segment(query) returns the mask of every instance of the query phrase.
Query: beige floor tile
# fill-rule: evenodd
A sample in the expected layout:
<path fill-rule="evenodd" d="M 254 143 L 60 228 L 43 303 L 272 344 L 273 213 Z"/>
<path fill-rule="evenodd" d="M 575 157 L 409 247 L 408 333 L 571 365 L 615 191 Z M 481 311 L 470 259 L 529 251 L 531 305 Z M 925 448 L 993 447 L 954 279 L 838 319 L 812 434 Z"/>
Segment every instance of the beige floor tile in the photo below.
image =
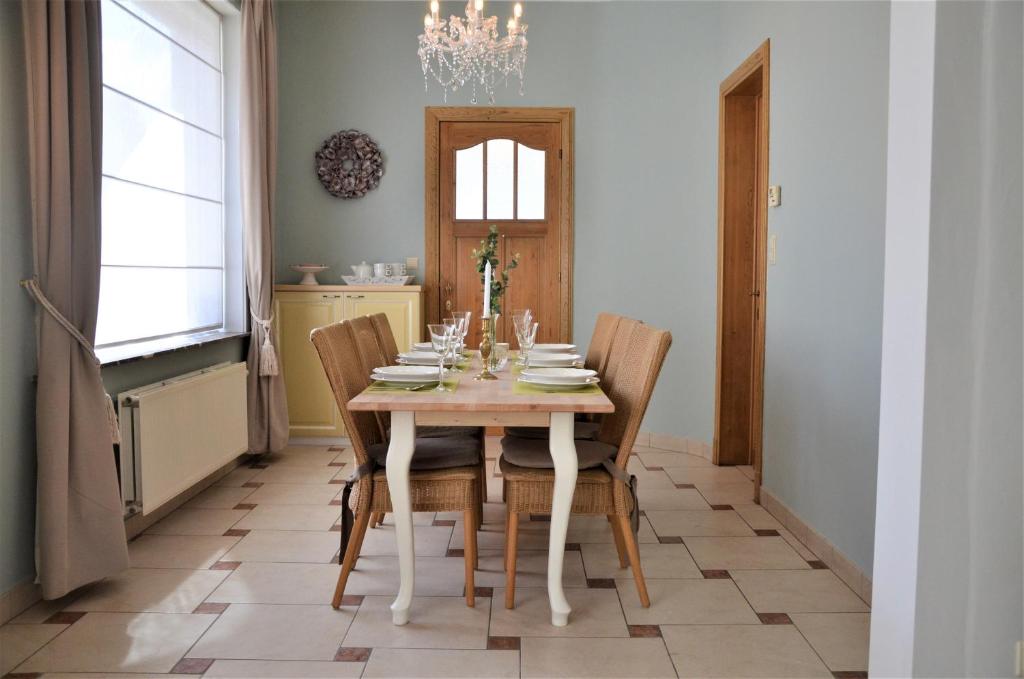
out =
<path fill-rule="evenodd" d="M 829 671 L 793 625 L 662 625 L 662 635 L 680 677 L 761 677 L 765 678 L 832 677 Z"/>
<path fill-rule="evenodd" d="M 517 550 L 516 579 L 517 587 L 547 587 L 547 570 L 548 552 L 544 550 Z M 505 586 L 504 553 L 498 550 L 485 550 L 479 554 L 479 566 L 475 574 L 475 586 L 490 587 L 501 587 Z M 580 551 L 566 551 L 563 562 L 563 587 L 587 587 L 586 578 Z"/>
<path fill-rule="evenodd" d="M 229 603 L 291 604 L 319 605 L 330 602 L 340 569 L 338 564 L 244 562 L 239 566 L 208 596 L 207 601 Z"/>
<path fill-rule="evenodd" d="M 833 671 L 867 671 L 868 663 L 870 613 L 794 613 L 791 617 L 795 625 L 826 664 Z"/>
<path fill-rule="evenodd" d="M 341 507 L 328 505 L 265 505 L 258 505 L 233 527 L 240 529 L 261 530 L 327 531 L 340 519 Z"/>
<path fill-rule="evenodd" d="M 710 506 L 703 496 L 695 489 L 658 490 L 641 488 L 638 493 L 640 508 L 646 511 L 657 510 L 709 510 Z"/>
<path fill-rule="evenodd" d="M 614 543 L 614 538 L 611 527 L 606 517 L 602 516 L 576 515 L 571 517 L 566 542 L 571 543 Z M 646 517 L 641 517 L 638 538 L 638 543 L 658 543 L 657 537 Z M 530 530 L 520 525 L 520 537 L 524 530 Z M 542 529 L 547 530 L 549 525 L 546 521 Z M 541 548 L 547 549 L 546 541 Z"/>
<path fill-rule="evenodd" d="M 758 624 L 760 621 L 733 582 L 727 579 L 708 579 L 646 580 L 651 603 L 649 608 L 642 608 L 633 582 L 621 579 L 616 581 L 627 624 Z"/>
<path fill-rule="evenodd" d="M 737 483 L 718 484 L 696 483 L 697 489 L 709 504 L 728 504 L 734 506 L 744 504 L 754 504 L 753 493 L 753 484 L 749 480 Z"/>
<path fill-rule="evenodd" d="M 271 531 L 253 530 L 221 558 L 226 561 L 249 561 L 329 563 L 339 549 L 340 537 L 337 532 L 295 531 Z"/>
<path fill-rule="evenodd" d="M 529 678 L 616 678 L 629 677 L 634 679 L 645 678 L 676 677 L 675 672 L 662 640 L 654 638 L 600 639 L 529 638 L 522 640 L 522 678 Z"/>
<path fill-rule="evenodd" d="M 144 568 L 140 569 L 131 568 L 93 585 L 65 610 L 78 611 L 175 613 L 190 613 L 228 576 L 228 571 Z"/>
<path fill-rule="evenodd" d="M 335 463 L 339 463 L 350 466 L 354 464 L 355 460 L 354 451 L 351 447 L 346 447 L 343 451 L 337 454 L 333 461 Z"/>
<path fill-rule="evenodd" d="M 688 578 L 701 578 L 703 577 L 684 544 L 640 544 L 639 548 L 642 570 L 646 578 L 665 579 Z M 633 576 L 630 568 L 620 568 L 617 552 L 613 544 L 583 544 L 581 548 L 587 578 L 619 578 L 632 580 Z"/>
<path fill-rule="evenodd" d="M 265 455 L 261 458 L 263 462 L 275 467 L 282 466 L 296 466 L 323 467 L 329 465 L 339 454 L 335 451 L 329 450 L 327 446 L 289 446 L 283 452 Z"/>
<path fill-rule="evenodd" d="M 414 526 L 428 526 L 432 525 L 436 515 L 435 513 L 427 512 L 413 512 L 413 522 Z M 389 513 L 385 515 L 383 525 L 390 526 L 395 526 L 393 514 Z M 458 513 L 458 518 L 461 519 L 462 514 Z"/>
<path fill-rule="evenodd" d="M 491 598 L 476 598 L 474 608 L 469 608 L 461 597 L 414 597 L 411 609 L 410 623 L 402 626 L 393 625 L 390 607 L 393 596 L 368 596 L 364 600 L 348 632 L 345 636 L 343 645 L 347 647 L 469 649 L 486 649 L 488 630 L 487 622 L 491 606 Z"/>
<path fill-rule="evenodd" d="M 252 480 L 254 476 L 261 473 L 262 469 L 252 468 L 244 464 L 231 471 L 214 485 L 220 486 L 235 487 L 240 487 L 244 484 Z"/>
<path fill-rule="evenodd" d="M 452 535 L 452 526 L 416 526 L 414 532 L 415 555 L 420 556 L 444 556 L 447 552 Z M 397 555 L 397 546 L 393 526 L 381 526 L 373 530 L 367 530 L 361 549 L 361 554 L 371 556 L 392 556 Z"/>
<path fill-rule="evenodd" d="M 355 608 L 344 607 L 336 611 L 328 605 L 287 605 L 233 604 L 227 608 L 205 634 L 188 652 L 188 657 L 226 659 L 271 660 L 332 660 L 353 618 Z"/>
<path fill-rule="evenodd" d="M 628 473 L 636 475 L 639 483 L 639 487 L 644 491 L 649 490 L 675 490 L 675 483 L 665 471 L 649 471 L 634 457 L 630 457 L 631 465 L 626 466 L 631 468 Z"/>
<path fill-rule="evenodd" d="M 761 506 L 750 504 L 740 504 L 735 507 L 735 511 L 754 529 L 772 529 L 779 530 L 783 528 L 783 525 Z"/>
<path fill-rule="evenodd" d="M 278 661 L 256 660 L 230 660 L 222 659 L 215 661 L 203 676 L 205 677 L 249 679 L 265 678 L 272 679 L 346 679 L 361 677 L 365 663 L 322 661 Z"/>
<path fill-rule="evenodd" d="M 709 467 L 665 467 L 665 472 L 673 483 L 704 484 L 748 483 L 750 480 L 735 467 L 711 466 Z"/>
<path fill-rule="evenodd" d="M 532 526 L 529 530 L 525 529 L 525 524 L 521 523 L 517 544 L 520 550 L 548 550 L 548 524 Z M 483 529 L 477 532 L 477 546 L 479 550 L 503 550 L 505 542 L 504 524 L 502 519 L 502 523 L 484 524 Z M 460 520 L 456 524 L 453 530 L 449 548 L 454 549 L 464 549 L 464 523 Z"/>
<path fill-rule="evenodd" d="M 128 544 L 130 561 L 133 568 L 171 568 L 204 569 L 216 562 L 233 546 L 239 541 L 239 537 L 213 536 L 193 536 L 155 535 L 143 534 Z"/>
<path fill-rule="evenodd" d="M 217 509 L 200 509 L 180 508 L 173 512 L 167 517 L 146 530 L 146 534 L 155 535 L 221 535 L 230 528 L 247 514 L 247 510 Z"/>
<path fill-rule="evenodd" d="M 415 563 L 415 589 L 417 594 L 423 596 L 462 596 L 465 584 L 464 565 L 462 558 L 454 557 L 422 557 L 417 555 Z M 394 556 L 363 556 L 358 559 L 355 569 L 350 575 L 346 587 L 345 593 L 355 595 L 397 595 L 399 586 L 398 558 Z"/>
<path fill-rule="evenodd" d="M 105 672 L 101 673 L 84 672 L 58 672 L 56 673 L 48 672 L 42 675 L 43 679 L 193 679 L 197 675 L 187 674 L 143 673 L 117 673 L 114 675 Z"/>
<path fill-rule="evenodd" d="M 738 470 L 747 478 L 753 480 L 755 476 L 754 470 L 753 466 L 749 465 L 741 465 L 734 467 Z"/>
<path fill-rule="evenodd" d="M 47 624 L 13 624 L 0 627 L 0 676 L 4 676 L 35 653 L 60 633 L 67 629 L 67 625 Z"/>
<path fill-rule="evenodd" d="M 387 679 L 510 679 L 519 677 L 519 651 L 405 649 L 379 648 L 374 650 L 363 674 L 363 678 Z"/>
<path fill-rule="evenodd" d="M 700 456 L 680 452 L 662 451 L 641 448 L 637 454 L 645 467 L 660 467 L 664 468 L 675 467 L 713 467 L 712 463 L 708 460 Z"/>
<path fill-rule="evenodd" d="M 656 533 L 661 536 L 678 536 L 682 537 L 705 536 L 755 536 L 754 532 L 742 518 L 735 511 L 689 510 L 648 510 L 646 514 Z"/>
<path fill-rule="evenodd" d="M 315 485 L 305 484 L 289 484 L 267 483 L 257 489 L 247 498 L 246 502 L 261 505 L 328 505 L 339 493 L 338 486 L 330 484 Z"/>
<path fill-rule="evenodd" d="M 568 626 L 555 628 L 550 622 L 550 607 L 546 588 L 524 588 L 516 587 L 515 609 L 506 609 L 504 605 L 505 588 L 495 588 L 490 623 L 490 635 L 495 636 L 588 637 L 628 637 L 628 632 L 616 591 L 610 589 L 566 589 L 565 593 L 572 610 Z"/>
<path fill-rule="evenodd" d="M 253 493 L 254 488 L 213 485 L 203 491 L 186 503 L 184 507 L 191 509 L 231 509 L 239 503 L 244 501 L 246 497 Z"/>
<path fill-rule="evenodd" d="M 782 612 L 789 613 L 812 612 L 864 612 L 868 610 L 867 605 L 830 570 L 798 570 L 794 571 L 737 571 L 732 574 L 734 580 L 757 612 Z"/>
<path fill-rule="evenodd" d="M 779 535 L 803 558 L 808 561 L 813 560 L 820 559 L 798 539 L 795 535 L 785 528 L 778 528 Z"/>
<path fill-rule="evenodd" d="M 738 569 L 810 569 L 808 563 L 795 552 L 782 537 L 767 536 L 763 537 L 688 537 L 683 539 L 700 568 L 729 570 Z"/>
<path fill-rule="evenodd" d="M 62 610 L 77 599 L 81 594 L 83 590 L 77 590 L 57 600 L 42 600 L 25 610 L 16 617 L 9 621 L 9 624 L 36 624 L 43 623 L 54 614 Z"/>
<path fill-rule="evenodd" d="M 279 465 L 272 465 L 253 477 L 251 481 L 263 483 L 296 484 L 308 484 L 312 485 L 327 484 L 339 471 L 338 467 L 325 466 L 319 467 Z"/>
<path fill-rule="evenodd" d="M 153 613 L 124 613 L 90 612 L 17 668 L 18 672 L 168 672 L 215 620 L 214 616 Z"/>

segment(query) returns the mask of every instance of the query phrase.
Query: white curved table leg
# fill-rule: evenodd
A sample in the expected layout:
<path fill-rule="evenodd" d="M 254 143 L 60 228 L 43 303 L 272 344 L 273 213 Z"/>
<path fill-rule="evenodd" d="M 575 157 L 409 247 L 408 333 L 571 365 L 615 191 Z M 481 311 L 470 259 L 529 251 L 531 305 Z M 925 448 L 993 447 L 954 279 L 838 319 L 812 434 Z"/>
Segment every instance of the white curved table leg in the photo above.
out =
<path fill-rule="evenodd" d="M 414 542 L 409 480 L 410 465 L 414 450 L 415 420 L 413 412 L 396 411 L 391 413 L 391 435 L 386 462 L 386 475 L 392 504 L 398 555 L 400 576 L 399 592 L 391 607 L 394 625 L 405 625 L 409 620 L 409 612 L 414 592 L 415 559 Z"/>
<path fill-rule="evenodd" d="M 574 413 L 552 412 L 550 418 L 550 453 L 553 461 L 555 475 L 550 526 L 547 581 L 552 620 L 553 625 L 559 627 L 566 626 L 571 609 L 563 591 L 562 578 L 565 544 L 572 501 L 577 479 L 578 464 L 574 438 Z"/>

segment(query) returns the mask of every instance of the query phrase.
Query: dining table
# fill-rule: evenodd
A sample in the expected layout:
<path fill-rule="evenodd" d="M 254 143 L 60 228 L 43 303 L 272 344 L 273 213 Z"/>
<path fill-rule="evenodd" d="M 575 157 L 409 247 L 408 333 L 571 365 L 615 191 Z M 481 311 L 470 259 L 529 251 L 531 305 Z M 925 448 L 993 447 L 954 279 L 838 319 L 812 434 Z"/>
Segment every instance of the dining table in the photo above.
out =
<path fill-rule="evenodd" d="M 479 358 L 457 377 L 457 383 L 452 391 L 377 391 L 371 386 L 350 401 L 348 407 L 354 411 L 390 411 L 391 431 L 385 467 L 393 511 L 400 575 L 399 593 L 391 606 L 393 624 L 404 625 L 409 621 L 415 586 L 415 547 L 410 495 L 410 471 L 417 426 L 459 426 L 492 427 L 524 426 L 549 428 L 549 448 L 554 468 L 554 484 L 548 550 L 547 584 L 552 626 L 567 626 L 571 610 L 562 586 L 563 559 L 573 496 L 577 480 L 578 462 L 574 438 L 576 413 L 598 414 L 614 412 L 614 404 L 601 390 L 593 389 L 582 392 L 517 388 L 516 370 L 511 366 L 493 374 L 497 379 L 475 380 Z"/>

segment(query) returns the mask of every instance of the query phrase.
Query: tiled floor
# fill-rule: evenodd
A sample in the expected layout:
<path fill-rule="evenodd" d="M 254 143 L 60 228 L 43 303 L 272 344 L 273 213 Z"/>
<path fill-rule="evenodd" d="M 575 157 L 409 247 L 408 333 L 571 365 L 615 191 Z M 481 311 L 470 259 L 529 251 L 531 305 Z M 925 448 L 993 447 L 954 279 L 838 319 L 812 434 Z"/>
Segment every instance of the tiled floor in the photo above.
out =
<path fill-rule="evenodd" d="M 701 457 L 640 447 L 629 468 L 639 477 L 643 518 L 639 536 L 652 607 L 640 607 L 630 571 L 620 569 L 608 523 L 603 517 L 575 517 L 570 527 L 563 583 L 573 611 L 569 627 L 551 628 L 545 585 L 547 521 L 522 522 L 515 610 L 504 608 L 503 505 L 486 505 L 475 609 L 464 606 L 462 556 L 461 515 L 416 515 L 417 593 L 409 626 L 393 627 L 388 608 L 398 586 L 392 522 L 370 532 L 339 612 L 328 606 L 337 575 L 339 480 L 349 475 L 353 456 L 341 447 L 293 447 L 254 466 L 239 468 L 138 537 L 129 545 L 133 568 L 62 601 L 40 603 L 0 629 L 0 672 L 22 677 L 137 677 L 150 676 L 269 677 L 850 677 L 866 675 L 869 607 L 763 508 L 753 504 L 750 468 L 717 468 Z M 492 459 L 488 487 L 491 501 L 501 499 Z M 488 440 L 489 457 L 497 454 L 496 441 Z"/>

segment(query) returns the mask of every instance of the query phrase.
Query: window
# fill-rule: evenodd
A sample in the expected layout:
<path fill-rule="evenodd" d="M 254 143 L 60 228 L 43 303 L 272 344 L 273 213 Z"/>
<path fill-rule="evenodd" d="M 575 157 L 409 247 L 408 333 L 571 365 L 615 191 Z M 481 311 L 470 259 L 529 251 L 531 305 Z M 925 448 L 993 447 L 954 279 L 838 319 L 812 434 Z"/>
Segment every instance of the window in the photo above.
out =
<path fill-rule="evenodd" d="M 102 0 L 103 95 L 103 150 L 101 282 L 96 345 L 104 346 L 225 328 L 225 272 L 224 145 L 222 122 L 224 99 L 221 16 L 202 1 Z"/>
<path fill-rule="evenodd" d="M 543 220 L 545 216 L 545 151 L 536 149 L 510 139 L 491 139 L 455 152 L 456 168 L 455 215 L 457 220 Z"/>

